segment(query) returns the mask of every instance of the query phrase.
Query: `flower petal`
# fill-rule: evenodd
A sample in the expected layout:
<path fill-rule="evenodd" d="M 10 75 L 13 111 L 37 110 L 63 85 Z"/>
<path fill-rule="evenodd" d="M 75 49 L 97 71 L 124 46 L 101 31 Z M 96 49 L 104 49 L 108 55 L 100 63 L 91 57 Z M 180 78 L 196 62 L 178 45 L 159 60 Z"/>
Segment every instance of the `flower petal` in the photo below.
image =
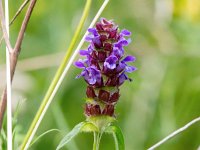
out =
<path fill-rule="evenodd" d="M 92 40 L 93 43 L 96 48 L 102 48 L 103 45 L 99 38 L 100 37 L 94 37 Z"/>
<path fill-rule="evenodd" d="M 131 73 L 132 72 L 136 70 L 137 70 L 137 68 L 132 66 L 126 66 L 125 72 Z"/>
<path fill-rule="evenodd" d="M 128 76 L 123 72 L 119 77 L 119 85 L 123 84 L 125 80 L 129 80 L 131 83 L 132 79 L 128 78 Z"/>
<path fill-rule="evenodd" d="M 123 48 L 119 49 L 118 47 L 113 47 L 113 51 L 112 54 L 113 54 L 120 59 L 124 54 L 124 49 Z"/>
<path fill-rule="evenodd" d="M 89 55 L 89 51 L 85 50 L 80 50 L 79 53 L 80 55 L 85 56 Z"/>
<path fill-rule="evenodd" d="M 93 34 L 94 36 L 98 36 L 98 32 L 97 32 L 96 28 L 89 28 L 88 31 L 89 32 Z"/>
<path fill-rule="evenodd" d="M 131 32 L 125 29 L 124 28 L 121 32 L 122 35 L 126 36 L 130 36 L 131 34 Z"/>
<path fill-rule="evenodd" d="M 122 73 L 119 77 L 119 85 L 123 84 L 125 80 L 129 79 L 128 78 L 126 74 L 124 73 Z"/>
<path fill-rule="evenodd" d="M 125 40 L 120 40 L 122 41 L 118 42 L 124 46 L 127 46 L 129 44 L 127 40 L 123 39 Z"/>
<path fill-rule="evenodd" d="M 94 37 L 93 35 L 88 35 L 85 37 L 85 41 L 90 42 L 91 42 Z"/>
<path fill-rule="evenodd" d="M 121 40 L 113 45 L 115 46 L 113 47 L 117 47 L 118 49 L 122 49 L 123 46 L 126 46 L 130 43 L 125 39 L 123 39 Z"/>
<path fill-rule="evenodd" d="M 116 72 L 119 73 L 121 72 L 125 69 L 126 65 L 127 64 L 123 63 L 120 62 L 116 69 Z"/>
<path fill-rule="evenodd" d="M 136 60 L 137 59 L 133 56 L 127 56 L 121 61 L 124 62 L 132 62 Z"/>
<path fill-rule="evenodd" d="M 104 63 L 104 66 L 107 68 L 111 69 L 115 69 L 116 68 L 116 64 L 118 60 L 118 58 L 114 55 L 112 55 L 107 58 L 106 59 Z"/>
<path fill-rule="evenodd" d="M 132 41 L 130 37 L 129 39 L 127 39 L 128 44 L 130 44 Z"/>
<path fill-rule="evenodd" d="M 73 64 L 78 68 L 85 68 L 84 62 L 81 60 L 77 61 Z"/>
<path fill-rule="evenodd" d="M 93 66 L 86 68 L 85 74 L 83 75 L 85 79 L 89 84 L 94 85 L 96 83 L 100 83 L 101 81 L 101 76 L 100 71 Z"/>

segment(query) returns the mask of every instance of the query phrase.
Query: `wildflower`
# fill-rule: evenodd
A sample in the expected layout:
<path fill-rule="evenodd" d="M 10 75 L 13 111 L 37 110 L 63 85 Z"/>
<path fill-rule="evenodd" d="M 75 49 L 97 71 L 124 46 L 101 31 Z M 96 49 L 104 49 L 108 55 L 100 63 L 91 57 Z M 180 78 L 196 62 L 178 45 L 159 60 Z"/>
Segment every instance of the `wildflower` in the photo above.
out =
<path fill-rule="evenodd" d="M 87 117 L 98 116 L 106 116 L 115 117 L 114 110 L 117 102 L 120 96 L 119 92 L 119 88 L 126 80 L 131 81 L 127 74 L 132 72 L 136 70 L 136 68 L 127 64 L 127 63 L 135 61 L 135 57 L 131 56 L 126 56 L 124 59 L 124 47 L 130 43 L 130 39 L 125 39 L 131 35 L 131 32 L 125 29 L 120 32 L 117 25 L 116 25 L 111 21 L 109 21 L 103 18 L 99 21 L 101 22 L 96 23 L 96 27 L 88 29 L 89 34 L 85 40 L 90 43 L 87 50 L 80 50 L 80 55 L 87 57 L 85 60 L 78 60 L 75 64 L 76 67 L 83 69 L 80 75 L 77 76 L 77 78 L 83 77 L 88 85 L 86 90 L 86 94 L 88 99 L 85 106 L 85 114 Z"/>

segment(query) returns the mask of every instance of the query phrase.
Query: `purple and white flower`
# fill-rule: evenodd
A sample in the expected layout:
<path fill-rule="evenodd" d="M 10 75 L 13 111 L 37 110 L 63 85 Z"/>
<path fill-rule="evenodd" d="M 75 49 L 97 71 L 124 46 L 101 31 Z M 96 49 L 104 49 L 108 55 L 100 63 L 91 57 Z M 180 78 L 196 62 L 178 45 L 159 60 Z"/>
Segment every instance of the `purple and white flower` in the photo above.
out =
<path fill-rule="evenodd" d="M 85 113 L 87 117 L 94 116 L 103 115 L 114 116 L 114 107 L 120 96 L 119 92 L 119 88 L 126 80 L 131 81 L 131 80 L 126 73 L 131 73 L 136 70 L 136 67 L 127 64 L 135 61 L 137 59 L 133 56 L 125 56 L 124 58 L 125 51 L 124 47 L 129 45 L 131 40 L 126 38 L 131 36 L 131 32 L 125 29 L 119 31 L 118 26 L 113 23 L 113 21 L 109 21 L 104 18 L 101 18 L 94 28 L 89 28 L 88 31 L 90 34 L 84 39 L 90 43 L 86 50 L 80 50 L 80 55 L 87 58 L 83 60 L 80 59 L 73 64 L 82 70 L 81 74 L 76 77 L 78 78 L 83 77 L 88 85 L 86 92 L 87 98 L 92 98 L 95 102 L 87 102 L 85 108 Z M 108 87 L 112 87 L 110 91 Z M 114 93 L 112 92 L 114 88 Z"/>

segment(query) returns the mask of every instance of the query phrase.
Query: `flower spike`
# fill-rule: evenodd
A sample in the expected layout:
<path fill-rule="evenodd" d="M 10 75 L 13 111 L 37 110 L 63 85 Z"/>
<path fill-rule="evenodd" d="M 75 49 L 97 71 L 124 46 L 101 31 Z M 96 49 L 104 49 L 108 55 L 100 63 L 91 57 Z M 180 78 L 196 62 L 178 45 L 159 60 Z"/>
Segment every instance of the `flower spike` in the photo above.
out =
<path fill-rule="evenodd" d="M 136 67 L 128 65 L 127 63 L 135 61 L 137 59 L 133 56 L 124 56 L 124 47 L 128 45 L 131 40 L 125 38 L 131 36 L 131 32 L 125 29 L 119 31 L 118 27 L 114 22 L 110 20 L 106 20 L 105 18 L 101 18 L 99 23 L 97 21 L 95 28 L 89 28 L 88 31 L 90 34 L 86 37 L 85 41 L 90 43 L 87 50 L 80 50 L 80 55 L 81 55 L 87 58 L 84 60 L 78 60 L 74 65 L 79 68 L 83 69 L 81 74 L 77 77 L 83 77 L 88 85 L 87 87 L 86 94 L 88 99 L 85 106 L 85 114 L 87 118 L 99 116 L 107 116 L 115 118 L 115 106 L 120 96 L 119 91 L 119 87 L 127 80 L 131 81 L 131 80 L 126 73 L 130 73 L 136 70 Z"/>

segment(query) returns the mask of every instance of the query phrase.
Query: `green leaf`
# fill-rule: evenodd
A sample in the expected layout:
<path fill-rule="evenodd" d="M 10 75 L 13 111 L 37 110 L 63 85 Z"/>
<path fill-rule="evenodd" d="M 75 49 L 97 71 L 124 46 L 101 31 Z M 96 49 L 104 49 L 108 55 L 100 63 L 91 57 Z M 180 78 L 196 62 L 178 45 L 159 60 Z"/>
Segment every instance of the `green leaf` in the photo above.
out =
<path fill-rule="evenodd" d="M 83 127 L 86 125 L 87 125 L 88 122 L 82 122 L 78 124 L 63 138 L 57 147 L 56 150 L 59 150 L 60 149 L 66 144 L 79 133 L 81 132 Z"/>
<path fill-rule="evenodd" d="M 60 130 L 56 129 L 52 129 L 48 130 L 40 135 L 31 143 L 29 147 L 30 147 L 40 139 L 47 134 L 54 131 L 60 132 Z"/>
<path fill-rule="evenodd" d="M 106 130 L 105 131 L 105 132 L 110 133 L 112 133 L 115 141 L 115 144 L 116 150 L 125 150 L 125 147 L 123 134 L 121 130 L 118 126 L 112 125 L 113 126 L 108 126 Z"/>

